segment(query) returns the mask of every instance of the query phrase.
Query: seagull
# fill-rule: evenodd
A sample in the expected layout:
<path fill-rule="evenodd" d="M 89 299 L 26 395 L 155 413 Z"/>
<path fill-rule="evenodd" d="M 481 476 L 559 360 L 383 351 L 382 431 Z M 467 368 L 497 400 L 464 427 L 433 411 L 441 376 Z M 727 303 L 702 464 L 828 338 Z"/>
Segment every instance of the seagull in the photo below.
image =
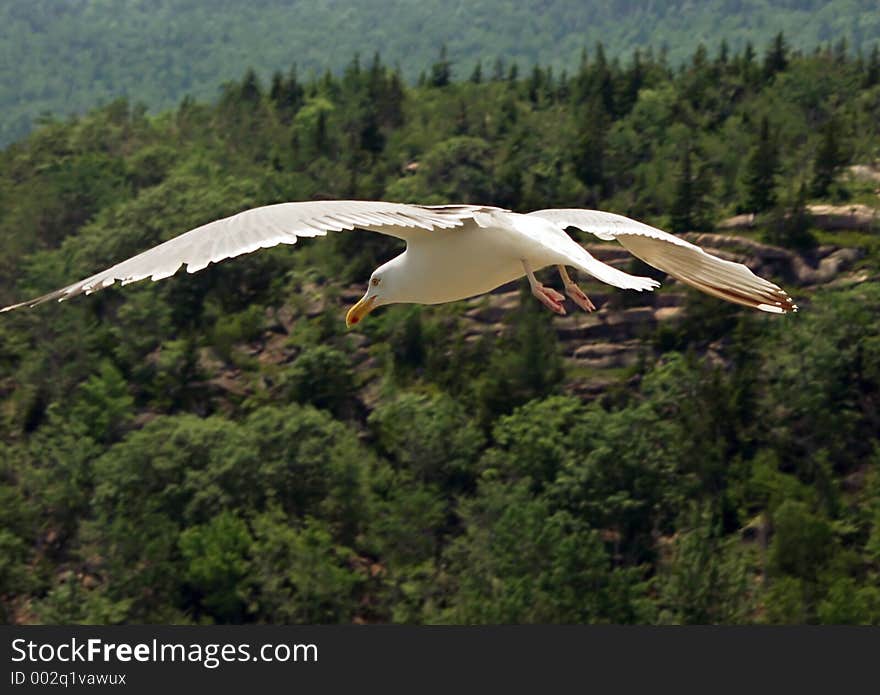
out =
<path fill-rule="evenodd" d="M 566 269 L 570 266 L 616 288 L 645 291 L 660 285 L 653 278 L 630 275 L 595 258 L 565 231 L 573 227 L 607 241 L 616 240 L 635 256 L 672 277 L 715 297 L 778 315 L 798 310 L 786 291 L 755 274 L 743 264 L 721 259 L 678 237 L 638 221 L 617 214 L 583 209 L 546 209 L 523 214 L 496 207 L 473 205 L 420 205 L 389 202 L 336 200 L 279 203 L 250 209 L 191 230 L 80 281 L 34 299 L 0 309 L 0 313 L 98 291 L 120 281 L 123 285 L 149 277 L 154 281 L 174 275 L 184 264 L 190 274 L 222 260 L 280 244 L 295 244 L 299 239 L 358 229 L 393 236 L 406 242 L 406 250 L 372 272 L 365 294 L 346 314 L 347 327 L 353 326 L 378 307 L 395 303 L 441 304 L 477 296 L 525 275 L 535 297 L 555 314 L 565 315 L 564 295 L 538 281 L 534 273 L 549 266 L 557 267 L 567 296 L 584 311 L 595 311 L 595 305 L 570 277 Z"/>

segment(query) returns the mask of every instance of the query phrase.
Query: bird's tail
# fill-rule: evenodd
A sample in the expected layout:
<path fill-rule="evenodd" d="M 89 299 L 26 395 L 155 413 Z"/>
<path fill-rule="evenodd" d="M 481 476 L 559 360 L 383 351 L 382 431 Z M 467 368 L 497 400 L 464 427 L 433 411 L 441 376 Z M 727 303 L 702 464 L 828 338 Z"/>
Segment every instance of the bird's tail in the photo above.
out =
<path fill-rule="evenodd" d="M 574 266 L 603 282 L 622 289 L 630 289 L 640 291 L 650 291 L 659 286 L 659 282 L 649 277 L 631 275 L 597 259 L 577 243 L 579 251 L 570 255 L 571 261 Z"/>

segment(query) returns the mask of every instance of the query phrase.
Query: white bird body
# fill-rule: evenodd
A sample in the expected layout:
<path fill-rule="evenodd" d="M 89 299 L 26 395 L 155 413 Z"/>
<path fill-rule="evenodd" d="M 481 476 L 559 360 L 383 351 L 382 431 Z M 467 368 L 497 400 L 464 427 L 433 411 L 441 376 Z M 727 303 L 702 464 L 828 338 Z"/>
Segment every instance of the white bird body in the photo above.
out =
<path fill-rule="evenodd" d="M 490 291 L 525 274 L 521 261 L 500 244 L 500 234 L 493 234 L 491 230 L 467 227 L 453 232 L 445 230 L 437 233 L 437 238 L 409 244 L 403 253 L 377 269 L 376 274 L 380 276 L 385 286 L 389 287 L 389 274 L 395 270 L 408 277 L 421 278 L 419 282 L 405 285 L 395 284 L 395 301 L 403 303 L 438 304 L 465 299 Z M 442 238 L 455 233 L 457 243 L 451 246 Z M 488 268 L 482 259 L 492 257 L 492 263 Z M 448 278 L 455 278 L 455 282 L 449 282 Z"/>
<path fill-rule="evenodd" d="M 485 215 L 479 221 L 467 221 L 459 228 L 440 230 L 410 239 L 403 253 L 377 269 L 376 273 L 387 286 L 388 269 L 393 269 L 418 281 L 406 288 L 395 284 L 395 302 L 438 304 L 465 299 L 485 293 L 526 275 L 523 260 L 535 271 L 551 265 L 572 265 L 585 251 L 569 236 L 552 224 L 540 219 L 499 210 Z M 544 244 L 535 244 L 525 230 L 534 236 L 556 237 L 556 244 L 567 251 L 567 255 Z"/>
<path fill-rule="evenodd" d="M 154 281 L 171 276 L 184 265 L 191 274 L 221 260 L 279 244 L 295 244 L 300 237 L 314 237 L 357 228 L 395 236 L 406 241 L 408 249 L 373 272 L 365 297 L 349 312 L 347 323 L 355 323 L 377 306 L 394 303 L 439 304 L 475 296 L 527 275 L 535 296 L 552 310 L 563 314 L 563 295 L 538 283 L 533 272 L 553 264 L 559 268 L 568 295 L 585 311 L 596 308 L 568 276 L 564 268 L 570 265 L 620 289 L 651 290 L 660 284 L 652 278 L 633 276 L 597 260 L 564 231 L 574 226 L 606 240 L 616 239 L 637 257 L 690 285 L 721 298 L 772 313 L 795 311 L 797 307 L 780 287 L 753 274 L 746 266 L 714 257 L 693 244 L 648 225 L 616 214 L 587 210 L 557 209 L 521 214 L 494 207 L 466 205 L 426 206 L 374 201 L 313 201 L 275 204 L 252 209 L 198 227 L 83 280 L 37 298 L 2 308 L 2 312 L 97 291 L 120 281 L 124 284 L 149 277 Z"/>

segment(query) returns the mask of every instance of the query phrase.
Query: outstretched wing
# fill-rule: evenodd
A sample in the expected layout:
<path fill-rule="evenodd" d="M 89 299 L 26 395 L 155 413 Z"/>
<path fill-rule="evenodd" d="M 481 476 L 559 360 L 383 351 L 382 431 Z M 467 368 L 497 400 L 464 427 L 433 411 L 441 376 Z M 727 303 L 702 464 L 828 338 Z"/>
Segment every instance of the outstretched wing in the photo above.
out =
<path fill-rule="evenodd" d="M 432 230 L 458 227 L 490 208 L 463 205 L 445 206 L 424 206 L 372 201 L 316 201 L 283 203 L 255 208 L 198 227 L 85 279 L 37 298 L 0 309 L 0 313 L 23 307 L 31 307 L 53 299 L 62 301 L 83 293 L 88 294 L 112 285 L 118 280 L 125 284 L 149 277 L 154 281 L 174 275 L 185 263 L 190 274 L 222 260 L 280 244 L 294 244 L 301 237 L 325 236 L 329 231 L 340 231 L 360 228 L 393 236 L 406 240 Z"/>
<path fill-rule="evenodd" d="M 787 293 L 775 284 L 756 275 L 745 265 L 725 260 L 708 253 L 699 247 L 669 233 L 623 216 L 606 212 L 576 209 L 548 209 L 528 213 L 547 219 L 563 228 L 574 227 L 593 234 L 603 240 L 616 240 L 634 255 L 650 265 L 702 291 L 725 300 L 772 313 L 784 313 L 797 311 L 797 307 Z"/>

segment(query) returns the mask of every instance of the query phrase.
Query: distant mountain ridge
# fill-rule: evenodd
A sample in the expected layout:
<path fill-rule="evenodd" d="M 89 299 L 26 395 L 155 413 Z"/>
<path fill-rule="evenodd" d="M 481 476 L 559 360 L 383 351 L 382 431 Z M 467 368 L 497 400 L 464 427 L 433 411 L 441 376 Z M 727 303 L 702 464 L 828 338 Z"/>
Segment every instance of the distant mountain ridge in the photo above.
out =
<path fill-rule="evenodd" d="M 760 52 L 777 31 L 784 31 L 793 48 L 810 49 L 822 43 L 846 40 L 852 50 L 868 50 L 880 37 L 880 14 L 875 0 L 720 0 L 694 1 L 574 0 L 363 0 L 359 2 L 288 0 L 133 0 L 123 3 L 106 0 L 10 0 L 0 3 L 0 81 L 0 146 L 24 135 L 40 113 L 78 113 L 122 94 L 153 109 L 168 108 L 187 94 L 203 99 L 216 97 L 219 84 L 239 77 L 250 65 L 265 79 L 274 70 L 287 70 L 295 62 L 303 74 L 340 70 L 357 52 L 366 59 L 379 50 L 387 63 L 399 65 L 405 76 L 413 80 L 436 60 L 440 46 L 446 44 L 456 79 L 467 77 L 479 59 L 489 71 L 498 58 L 526 69 L 535 63 L 560 69 L 576 67 L 584 48 L 602 41 L 609 56 L 628 57 L 635 48 L 665 50 L 673 64 L 689 56 L 701 41 L 714 52 L 724 38 L 733 51 L 751 40 Z"/>

